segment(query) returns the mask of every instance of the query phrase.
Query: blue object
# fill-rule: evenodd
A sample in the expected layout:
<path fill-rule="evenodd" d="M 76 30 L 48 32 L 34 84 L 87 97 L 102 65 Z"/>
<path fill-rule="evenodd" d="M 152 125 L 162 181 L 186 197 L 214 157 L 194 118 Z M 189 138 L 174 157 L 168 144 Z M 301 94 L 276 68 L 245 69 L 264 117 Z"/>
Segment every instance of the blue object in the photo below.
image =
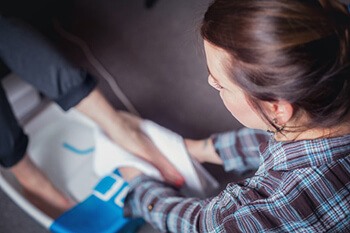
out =
<path fill-rule="evenodd" d="M 129 188 L 128 183 L 122 179 L 117 169 L 112 174 L 103 178 L 97 185 L 90 196 L 85 200 L 66 212 L 53 222 L 50 228 L 51 231 L 57 233 L 127 233 L 135 233 L 144 223 L 144 219 L 132 219 L 123 217 L 123 212 L 124 200 Z"/>
<path fill-rule="evenodd" d="M 93 152 L 94 152 L 95 148 L 96 147 L 93 147 L 83 150 L 77 148 L 67 143 L 63 143 L 63 147 L 68 150 L 79 155 L 87 155 Z"/>

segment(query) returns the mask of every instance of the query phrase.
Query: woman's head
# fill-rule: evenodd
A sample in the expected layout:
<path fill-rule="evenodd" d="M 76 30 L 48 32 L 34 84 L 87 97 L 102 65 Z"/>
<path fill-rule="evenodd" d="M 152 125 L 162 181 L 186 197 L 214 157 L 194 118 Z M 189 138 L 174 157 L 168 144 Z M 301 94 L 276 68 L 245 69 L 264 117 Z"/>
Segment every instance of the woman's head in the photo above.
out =
<path fill-rule="evenodd" d="M 350 108 L 350 46 L 349 42 L 350 18 L 345 6 L 335 0 L 238 0 L 216 0 L 209 8 L 205 15 L 201 31 L 202 35 L 206 42 L 206 50 L 213 48 L 225 54 L 221 59 L 222 73 L 243 92 L 250 105 L 264 120 L 277 128 L 278 126 L 273 121 L 274 116 L 266 111 L 265 104 L 280 101 L 289 103 L 292 108 L 291 119 L 295 119 L 301 116 L 306 116 L 308 120 L 305 127 L 330 127 L 349 120 Z"/>

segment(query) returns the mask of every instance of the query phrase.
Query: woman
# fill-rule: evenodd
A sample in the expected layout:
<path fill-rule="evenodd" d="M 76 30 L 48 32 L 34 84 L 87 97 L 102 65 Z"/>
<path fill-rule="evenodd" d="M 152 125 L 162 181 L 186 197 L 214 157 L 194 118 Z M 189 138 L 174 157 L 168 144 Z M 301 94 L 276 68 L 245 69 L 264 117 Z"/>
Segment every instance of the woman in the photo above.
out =
<path fill-rule="evenodd" d="M 239 131 L 214 136 L 208 141 L 186 141 L 191 154 L 202 162 L 222 163 L 227 171 L 238 171 L 243 172 L 247 169 L 257 168 L 255 175 L 238 183 L 230 183 L 224 191 L 214 198 L 203 200 L 181 197 L 176 190 L 141 174 L 133 168 L 121 168 L 122 176 L 130 182 L 130 190 L 125 202 L 125 215 L 130 216 L 141 216 L 159 230 L 170 232 L 350 232 L 350 98 L 349 37 L 350 17 L 345 6 L 335 0 L 216 0 L 209 8 L 205 15 L 201 31 L 203 37 L 209 73 L 208 83 L 218 90 L 226 107 L 246 128 Z M 271 132 L 269 137 L 259 129 Z"/>

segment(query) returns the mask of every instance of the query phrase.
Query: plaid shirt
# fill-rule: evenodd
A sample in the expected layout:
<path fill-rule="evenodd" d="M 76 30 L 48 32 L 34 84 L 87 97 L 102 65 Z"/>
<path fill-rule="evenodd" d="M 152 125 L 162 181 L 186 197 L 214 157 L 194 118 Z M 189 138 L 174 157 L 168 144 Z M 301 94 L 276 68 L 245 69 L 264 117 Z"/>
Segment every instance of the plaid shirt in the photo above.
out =
<path fill-rule="evenodd" d="M 139 176 L 130 182 L 131 189 L 125 202 L 125 214 L 129 216 L 141 216 L 162 232 L 327 232 L 350 232 L 350 135 L 334 138 L 297 141 L 293 142 L 278 142 L 271 138 L 266 141 L 266 135 L 253 130 L 243 129 L 239 131 L 213 136 L 215 148 L 224 162 L 224 166 L 227 171 L 235 170 L 241 172 L 258 166 L 258 169 L 254 176 L 237 183 L 230 183 L 218 196 L 204 200 L 181 197 L 176 190 L 146 176 Z"/>

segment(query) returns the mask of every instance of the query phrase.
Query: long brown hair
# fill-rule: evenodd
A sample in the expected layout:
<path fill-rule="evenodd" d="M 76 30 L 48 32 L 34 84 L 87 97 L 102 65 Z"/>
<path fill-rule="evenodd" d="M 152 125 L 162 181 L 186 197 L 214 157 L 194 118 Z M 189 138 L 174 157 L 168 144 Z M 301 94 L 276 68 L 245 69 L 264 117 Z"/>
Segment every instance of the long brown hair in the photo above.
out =
<path fill-rule="evenodd" d="M 349 37 L 350 19 L 346 6 L 335 0 L 220 0 L 216 0 L 210 6 L 205 15 L 201 29 L 201 33 L 204 39 L 228 52 L 235 62 L 227 65 L 227 71 L 231 76 L 233 81 L 239 85 L 245 92 L 253 106 L 275 127 L 277 127 L 265 114 L 258 103 L 262 101 L 286 100 L 294 106 L 296 116 L 301 111 L 307 113 L 310 119 L 309 127 L 330 127 L 348 120 L 350 112 L 350 84 Z"/>

